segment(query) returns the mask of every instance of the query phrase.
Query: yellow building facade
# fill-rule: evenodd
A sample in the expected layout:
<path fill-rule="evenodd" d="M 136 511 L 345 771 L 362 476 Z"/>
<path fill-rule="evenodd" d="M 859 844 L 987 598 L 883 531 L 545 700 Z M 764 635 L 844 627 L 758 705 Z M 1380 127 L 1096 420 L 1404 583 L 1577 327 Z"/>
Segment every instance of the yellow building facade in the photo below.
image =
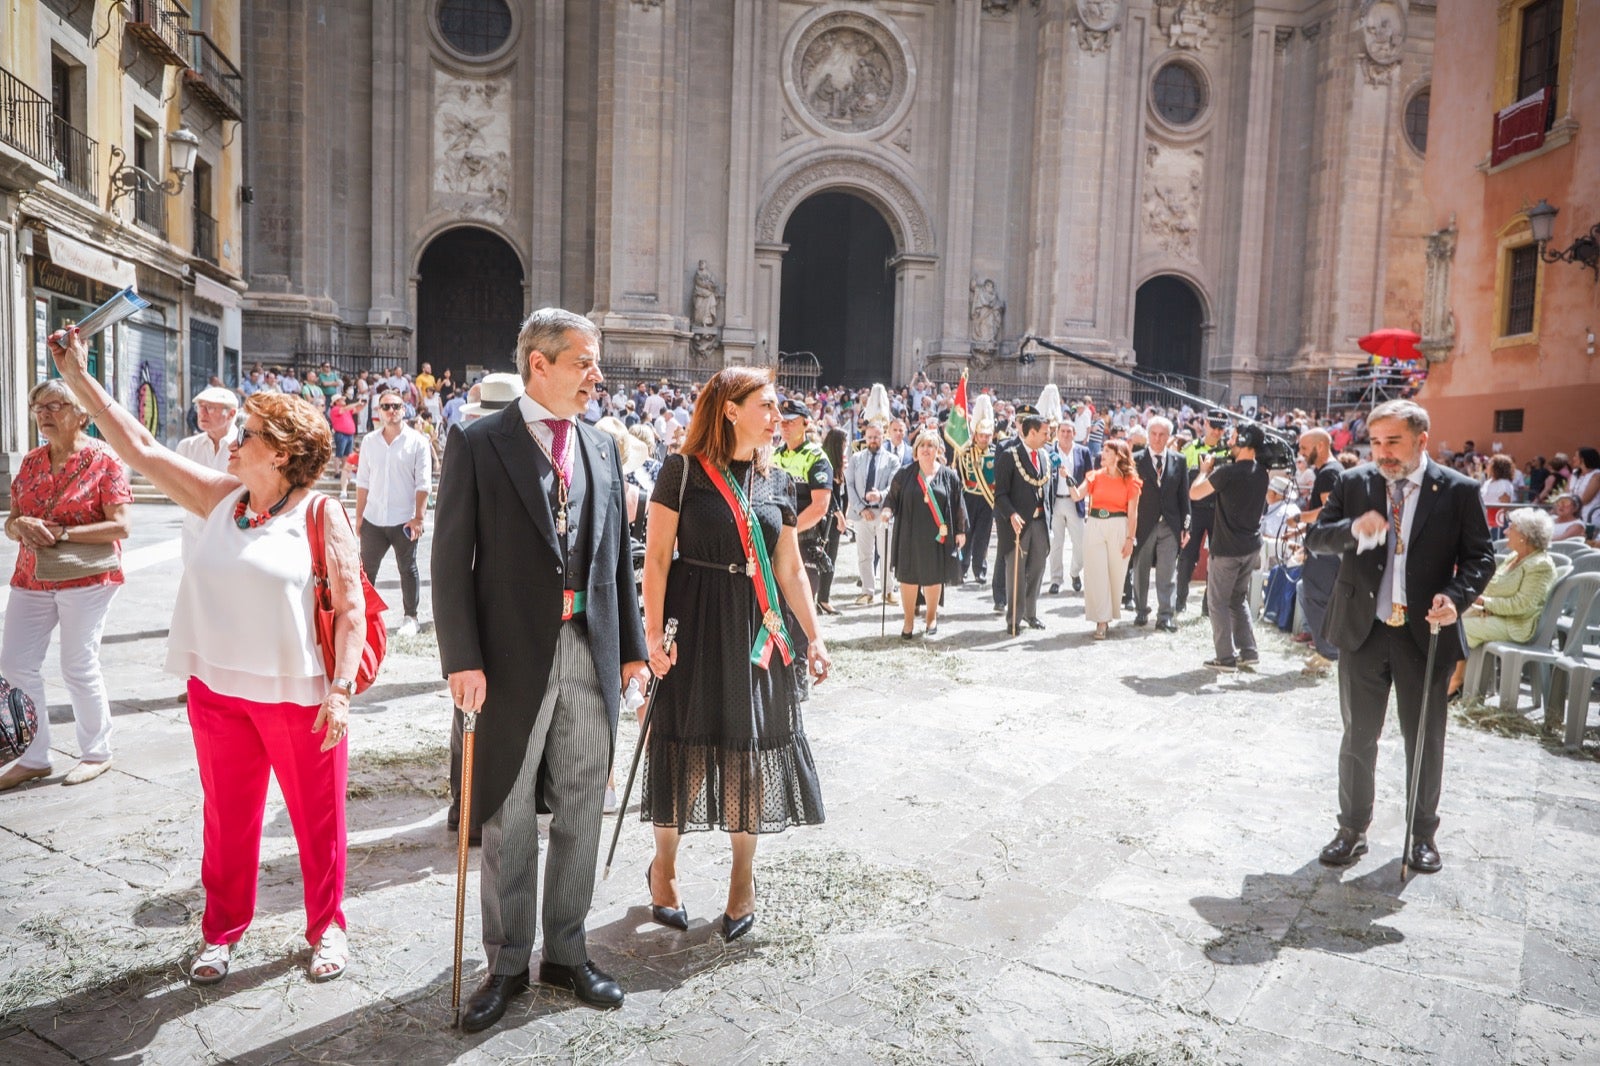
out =
<path fill-rule="evenodd" d="M 39 441 L 25 405 L 28 389 L 51 373 L 45 348 L 47 334 L 131 284 L 152 306 L 100 338 L 92 350 L 95 372 L 118 399 L 138 411 L 158 438 L 172 443 L 188 432 L 191 398 L 215 376 L 232 385 L 238 381 L 243 256 L 241 214 L 252 195 L 243 171 L 244 79 L 238 65 L 240 23 L 239 0 L 126 0 L 113 6 L 52 0 L 8 0 L 0 43 L 0 259 L 6 266 L 0 298 L 0 459 L 15 460 Z"/>

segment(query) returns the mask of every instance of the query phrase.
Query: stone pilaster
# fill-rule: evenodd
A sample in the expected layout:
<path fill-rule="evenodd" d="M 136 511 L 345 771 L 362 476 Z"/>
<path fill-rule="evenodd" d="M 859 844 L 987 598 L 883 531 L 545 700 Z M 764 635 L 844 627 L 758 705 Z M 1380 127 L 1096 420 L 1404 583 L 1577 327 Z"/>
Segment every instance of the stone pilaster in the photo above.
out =
<path fill-rule="evenodd" d="M 974 199 L 977 193 L 977 128 L 980 68 L 981 0 L 957 0 L 952 15 L 951 76 L 948 137 L 946 142 L 945 255 L 941 356 L 965 359 L 969 348 L 967 296 L 972 269 Z M 905 329 L 910 327 L 897 311 L 896 333 L 902 353 L 913 344 Z M 906 306 L 902 289 L 897 287 L 897 303 Z"/>

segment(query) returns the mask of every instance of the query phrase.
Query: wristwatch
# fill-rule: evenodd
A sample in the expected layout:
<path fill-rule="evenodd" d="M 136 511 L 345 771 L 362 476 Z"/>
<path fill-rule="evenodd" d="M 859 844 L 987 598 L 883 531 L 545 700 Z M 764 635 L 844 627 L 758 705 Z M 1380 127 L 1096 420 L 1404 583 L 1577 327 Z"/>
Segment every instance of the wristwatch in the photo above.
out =
<path fill-rule="evenodd" d="M 354 695 L 355 683 L 353 680 L 344 678 L 336 678 L 331 681 L 331 686 L 335 689 L 344 692 L 347 696 Z"/>
<path fill-rule="evenodd" d="M 64 527 L 61 533 L 57 539 L 58 542 L 68 542 L 70 539 L 70 530 Z"/>

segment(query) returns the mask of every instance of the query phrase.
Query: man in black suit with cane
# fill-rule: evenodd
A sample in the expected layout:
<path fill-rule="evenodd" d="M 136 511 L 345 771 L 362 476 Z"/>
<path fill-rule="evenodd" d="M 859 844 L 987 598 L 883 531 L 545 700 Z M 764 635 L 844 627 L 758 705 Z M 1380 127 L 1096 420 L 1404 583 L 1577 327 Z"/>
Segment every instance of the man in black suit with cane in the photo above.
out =
<path fill-rule="evenodd" d="M 1429 414 L 1413 401 L 1397 400 L 1378 405 L 1368 419 L 1373 461 L 1344 472 L 1304 539 L 1309 552 L 1340 555 L 1339 569 L 1322 632 L 1339 649 L 1338 672 L 1344 732 L 1339 759 L 1339 831 L 1319 856 L 1326 866 L 1349 866 L 1367 851 L 1366 831 L 1373 814 L 1375 760 L 1391 688 L 1395 689 L 1409 768 L 1421 764 L 1407 792 L 1414 797 L 1410 854 L 1402 857 L 1414 872 L 1435 873 L 1443 865 L 1435 843 L 1444 751 L 1446 685 L 1455 663 L 1467 653 L 1458 617 L 1484 589 L 1496 565 L 1477 484 L 1427 457 Z M 1426 676 L 1431 625 L 1441 628 L 1432 676 Z M 1413 759 L 1424 709 L 1420 759 Z"/>

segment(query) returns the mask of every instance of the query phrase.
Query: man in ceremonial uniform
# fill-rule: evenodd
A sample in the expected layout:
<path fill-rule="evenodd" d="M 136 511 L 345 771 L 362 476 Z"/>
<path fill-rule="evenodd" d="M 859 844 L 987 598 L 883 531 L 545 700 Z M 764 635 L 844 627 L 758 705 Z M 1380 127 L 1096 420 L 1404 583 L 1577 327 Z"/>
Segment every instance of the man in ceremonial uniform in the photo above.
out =
<path fill-rule="evenodd" d="M 1180 553 L 1177 569 L 1176 610 L 1181 613 L 1187 607 L 1189 586 L 1214 520 L 1215 512 L 1215 500 L 1204 499 L 1192 501 L 1189 540 Z M 1230 454 L 1224 438 L 1227 419 L 1223 412 L 1213 410 L 1208 416 L 1206 429 L 1202 439 L 1191 442 L 1181 450 L 1192 478 L 1199 468 L 1203 456 L 1210 455 L 1217 459 L 1226 460 Z M 1207 610 L 1203 601 L 1201 611 Z"/>
<path fill-rule="evenodd" d="M 1423 744 L 1420 779 L 1408 782 L 1415 799 L 1411 854 L 1402 858 L 1413 871 L 1433 874 L 1443 865 L 1435 843 L 1445 744 L 1447 683 L 1456 662 L 1466 656 L 1465 635 L 1457 620 L 1485 588 L 1497 565 L 1476 482 L 1427 458 L 1429 413 L 1411 400 L 1394 400 L 1375 407 L 1368 421 L 1373 461 L 1343 472 L 1304 538 L 1309 552 L 1338 555 L 1339 569 L 1322 631 L 1340 650 L 1338 677 L 1344 732 L 1339 754 L 1339 830 L 1319 856 L 1326 866 L 1347 867 L 1367 851 L 1366 831 L 1373 815 L 1378 744 L 1393 689 L 1406 750 L 1405 765 L 1410 776 L 1416 744 Z M 1433 676 L 1425 676 L 1432 625 L 1440 626 Z M 1429 716 L 1421 731 L 1418 724 L 1425 705 Z"/>
<path fill-rule="evenodd" d="M 1023 623 L 1035 629 L 1045 628 L 1037 613 L 1037 600 L 1049 550 L 1049 529 L 1056 500 L 1054 475 L 1044 446 L 1047 436 L 1045 421 L 1030 406 L 1017 416 L 1020 435 L 1011 445 L 999 450 L 995 465 L 995 513 L 1002 525 L 996 567 L 996 610 L 1004 610 L 1008 600 L 1000 593 L 1008 591 L 1013 575 L 1015 551 L 1021 551 L 1017 597 L 1008 625 L 1014 635 Z"/>
<path fill-rule="evenodd" d="M 629 552 L 621 459 L 610 436 L 577 420 L 600 381 L 598 329 L 587 318 L 564 310 L 547 307 L 530 314 L 518 337 L 515 359 L 525 387 L 514 404 L 451 433 L 442 475 L 432 559 L 432 590 L 441 661 L 454 703 L 476 719 L 471 817 L 482 830 L 481 911 L 488 974 L 461 1011 L 462 1028 L 475 1033 L 500 1021 L 511 998 L 528 988 L 536 935 L 543 928 L 538 981 L 569 990 L 588 1006 L 621 1007 L 625 993 L 589 957 L 583 925 L 592 901 L 605 787 L 611 765 L 622 690 L 629 679 L 647 680 L 647 653 Z M 552 812 L 541 900 L 537 801 L 541 791 Z"/>
<path fill-rule="evenodd" d="M 993 510 L 995 499 L 995 448 L 993 444 L 994 425 L 992 420 L 980 419 L 974 422 L 971 442 L 957 452 L 955 459 L 962 481 L 969 522 L 969 533 L 961 556 L 963 580 L 969 572 L 979 584 L 986 580 L 988 572 L 987 556 L 993 525 Z"/>
<path fill-rule="evenodd" d="M 820 445 L 806 436 L 811 412 L 800 399 L 790 398 L 780 402 L 784 446 L 774 452 L 774 461 L 794 479 L 797 498 L 797 529 L 802 560 L 814 595 L 819 587 L 821 567 L 833 565 L 826 555 L 826 532 L 822 522 L 828 512 L 834 481 L 834 470 Z"/>

